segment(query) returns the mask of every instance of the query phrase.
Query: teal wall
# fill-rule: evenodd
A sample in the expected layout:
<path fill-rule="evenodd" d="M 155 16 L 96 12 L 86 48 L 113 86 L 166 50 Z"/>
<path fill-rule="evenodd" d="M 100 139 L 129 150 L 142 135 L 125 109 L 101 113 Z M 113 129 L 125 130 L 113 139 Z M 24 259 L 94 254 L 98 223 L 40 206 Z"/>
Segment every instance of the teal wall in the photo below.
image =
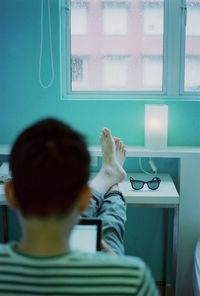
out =
<path fill-rule="evenodd" d="M 89 144 L 98 144 L 99 134 L 102 127 L 107 126 L 111 129 L 114 135 L 120 136 L 127 145 L 143 145 L 144 141 L 144 109 L 145 101 L 126 101 L 122 99 L 119 101 L 84 101 L 60 100 L 60 76 L 59 53 L 59 0 L 51 0 L 53 45 L 55 72 L 55 80 L 53 86 L 48 89 L 41 88 L 38 79 L 38 69 L 40 38 L 40 10 L 41 0 L 0 0 L 0 110 L 0 144 L 5 143 L 12 143 L 18 132 L 28 124 L 36 120 L 45 116 L 52 116 L 60 118 L 66 121 L 84 133 L 87 137 Z M 200 102 L 180 101 L 167 101 L 169 108 L 169 145 L 175 146 L 177 145 L 200 146 Z M 142 216 L 143 226 L 149 225 L 152 213 L 156 227 L 162 223 L 161 212 L 156 213 L 152 210 L 148 215 L 145 210 L 136 214 L 129 208 L 128 215 L 126 245 L 129 253 L 133 254 L 137 253 L 137 248 L 135 242 L 141 234 L 140 228 L 136 229 L 135 235 L 131 236 L 132 228 Z M 155 258 L 154 253 L 157 252 L 153 246 L 148 258 L 144 257 L 150 265 L 157 265 L 153 268 L 156 278 L 160 279 L 161 275 L 161 268 L 159 262 L 156 260 L 151 264 L 152 259 Z M 176 182 L 177 162 L 169 162 L 164 168 L 168 167 Z M 154 232 L 158 234 L 158 238 L 162 238 L 162 229 L 160 228 Z M 45 65 L 48 61 L 49 57 L 48 53 L 43 58 Z M 46 79 L 50 78 L 46 72 L 43 74 Z M 11 218 L 11 225 L 15 225 L 13 218 Z M 148 253 L 149 246 L 147 243 L 146 248 Z M 158 252 L 162 258 L 161 249 Z M 158 167 L 162 167 L 162 161 Z M 45 69 L 49 70 L 48 65 Z M 15 229 L 12 233 L 16 233 Z"/>
<path fill-rule="evenodd" d="M 112 130 L 114 134 L 122 137 L 125 143 L 131 145 L 143 145 L 144 139 L 144 107 L 145 101 L 126 101 L 122 100 L 118 101 L 60 101 L 60 94 L 59 41 L 59 9 L 58 0 L 51 0 L 52 22 L 53 46 L 55 70 L 55 81 L 52 87 L 48 89 L 42 89 L 38 81 L 38 67 L 40 40 L 40 10 L 41 0 L 0 0 L 0 42 L 1 46 L 0 73 L 0 143 L 12 143 L 18 132 L 28 124 L 44 116 L 55 116 L 65 120 L 81 131 L 87 136 L 89 144 L 98 144 L 98 135 L 102 127 L 107 126 Z M 200 145 L 200 102 L 179 102 L 171 101 L 167 103 L 169 107 L 169 145 Z M 48 62 L 49 58 L 47 47 L 47 53 L 43 58 L 44 63 Z M 49 78 L 48 73 L 43 73 L 45 79 Z"/>

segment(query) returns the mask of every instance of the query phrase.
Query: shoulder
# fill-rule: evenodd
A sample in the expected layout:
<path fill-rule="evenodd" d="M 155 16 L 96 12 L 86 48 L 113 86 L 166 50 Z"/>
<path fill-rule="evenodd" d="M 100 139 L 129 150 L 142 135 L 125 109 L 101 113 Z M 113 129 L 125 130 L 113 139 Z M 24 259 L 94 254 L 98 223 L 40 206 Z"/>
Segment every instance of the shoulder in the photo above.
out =
<path fill-rule="evenodd" d="M 93 255 L 90 254 L 78 253 L 77 252 L 72 255 L 72 258 L 74 254 L 74 258 L 81 262 L 81 261 L 86 263 L 89 264 L 94 264 L 99 266 L 103 266 L 115 268 L 122 268 L 132 270 L 137 270 L 137 271 L 142 273 L 146 271 L 147 267 L 143 260 L 137 257 L 127 256 L 114 256 L 100 252 Z"/>

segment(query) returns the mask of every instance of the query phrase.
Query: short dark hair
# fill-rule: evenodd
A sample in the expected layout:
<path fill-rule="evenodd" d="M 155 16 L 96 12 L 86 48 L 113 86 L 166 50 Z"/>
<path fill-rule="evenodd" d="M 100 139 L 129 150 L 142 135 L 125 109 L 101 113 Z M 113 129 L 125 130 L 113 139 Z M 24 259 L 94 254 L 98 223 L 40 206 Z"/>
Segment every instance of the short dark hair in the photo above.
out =
<path fill-rule="evenodd" d="M 89 177 L 89 165 L 90 159 L 85 140 L 83 136 L 68 125 L 56 119 L 51 118 L 47 118 L 36 123 L 29 127 L 20 134 L 13 145 L 10 156 L 10 168 L 12 176 L 15 195 L 21 211 L 24 216 L 48 216 L 54 214 L 59 214 L 66 213 L 72 207 L 84 186 L 87 182 Z"/>

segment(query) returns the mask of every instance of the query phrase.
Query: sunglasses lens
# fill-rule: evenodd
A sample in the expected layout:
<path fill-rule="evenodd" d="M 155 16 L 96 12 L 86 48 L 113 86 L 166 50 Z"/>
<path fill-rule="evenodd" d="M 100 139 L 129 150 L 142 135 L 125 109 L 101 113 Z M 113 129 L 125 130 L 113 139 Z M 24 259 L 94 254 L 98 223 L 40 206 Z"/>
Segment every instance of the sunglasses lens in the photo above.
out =
<path fill-rule="evenodd" d="M 132 188 L 136 190 L 139 190 L 143 188 L 144 184 L 142 181 L 135 180 L 131 182 Z"/>
<path fill-rule="evenodd" d="M 160 184 L 160 180 L 151 180 L 153 181 L 149 181 L 148 184 L 147 182 L 149 189 L 154 190 L 158 189 L 158 188 Z"/>

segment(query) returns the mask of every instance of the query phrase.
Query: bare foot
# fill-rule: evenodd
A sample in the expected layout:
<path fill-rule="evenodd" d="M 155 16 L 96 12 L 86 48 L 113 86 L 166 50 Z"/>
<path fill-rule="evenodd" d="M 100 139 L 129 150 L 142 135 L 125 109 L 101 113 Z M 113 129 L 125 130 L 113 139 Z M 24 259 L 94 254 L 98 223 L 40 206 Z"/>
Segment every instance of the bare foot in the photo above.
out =
<path fill-rule="evenodd" d="M 102 162 L 102 166 L 100 170 L 94 178 L 90 182 L 90 187 L 96 191 L 103 195 L 108 192 L 110 188 L 115 188 L 112 186 L 117 184 L 126 178 L 126 173 L 122 167 L 125 159 L 126 152 L 123 144 L 120 139 L 116 138 L 116 141 L 112 136 L 110 130 L 106 128 L 103 128 L 100 136 L 100 140 L 102 151 L 103 158 Z"/>
<path fill-rule="evenodd" d="M 122 166 L 125 160 L 126 153 L 125 148 L 123 144 L 119 138 L 113 138 L 109 129 L 105 128 L 102 131 L 100 139 L 101 144 L 102 148 L 103 160 L 102 169 L 105 174 L 110 177 L 113 178 L 114 183 L 113 184 L 121 182 L 126 176 L 126 174 Z"/>
<path fill-rule="evenodd" d="M 118 162 L 122 167 L 124 163 L 126 158 L 126 151 L 125 146 L 121 140 L 120 138 L 114 137 L 115 146 L 116 152 L 116 158 Z"/>
<path fill-rule="evenodd" d="M 104 164 L 110 164 L 110 163 L 115 161 L 115 142 L 113 138 L 109 129 L 105 128 L 103 128 L 100 136 L 100 140 L 102 151 L 103 156 L 103 160 Z"/>

